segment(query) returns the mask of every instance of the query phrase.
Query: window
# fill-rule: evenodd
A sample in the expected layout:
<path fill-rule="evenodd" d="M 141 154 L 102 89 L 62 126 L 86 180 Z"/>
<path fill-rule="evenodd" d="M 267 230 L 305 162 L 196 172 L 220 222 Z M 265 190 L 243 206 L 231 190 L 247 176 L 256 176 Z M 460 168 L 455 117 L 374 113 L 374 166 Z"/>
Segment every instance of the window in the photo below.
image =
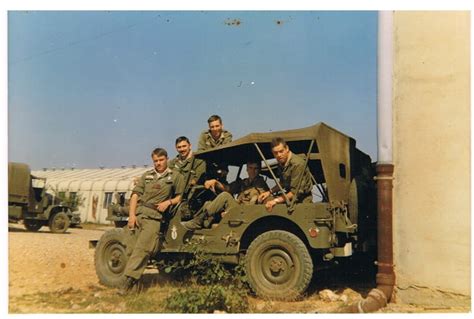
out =
<path fill-rule="evenodd" d="M 109 207 L 109 206 L 112 202 L 113 194 L 112 192 L 105 192 L 105 195 L 103 204 L 103 208 L 105 209 Z"/>
<path fill-rule="evenodd" d="M 125 196 L 126 192 L 118 192 L 117 195 L 118 203 L 120 206 L 124 206 L 125 204 Z"/>
<path fill-rule="evenodd" d="M 65 198 L 65 193 L 63 190 L 62 192 L 58 192 L 54 199 L 54 205 L 58 205 L 62 203 L 60 202 L 63 202 Z"/>

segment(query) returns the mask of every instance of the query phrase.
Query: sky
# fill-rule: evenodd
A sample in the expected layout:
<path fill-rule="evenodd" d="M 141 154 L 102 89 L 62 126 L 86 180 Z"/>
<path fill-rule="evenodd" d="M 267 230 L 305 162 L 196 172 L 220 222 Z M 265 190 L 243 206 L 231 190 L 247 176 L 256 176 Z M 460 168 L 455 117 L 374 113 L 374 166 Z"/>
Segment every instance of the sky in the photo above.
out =
<path fill-rule="evenodd" d="M 272 11 L 9 11 L 8 20 L 8 160 L 27 163 L 34 169 L 49 168 L 82 168 L 115 167 L 150 164 L 150 151 L 159 146 L 168 150 L 170 157 L 175 156 L 174 142 L 177 136 L 186 135 L 196 147 L 199 133 L 207 128 L 207 118 L 213 114 L 221 115 L 225 129 L 232 132 L 235 139 L 251 132 L 265 132 L 306 127 L 322 121 L 356 139 L 358 148 L 370 155 L 373 161 L 377 161 L 376 101 L 377 12 L 347 11 L 300 11 L 294 12 Z"/>

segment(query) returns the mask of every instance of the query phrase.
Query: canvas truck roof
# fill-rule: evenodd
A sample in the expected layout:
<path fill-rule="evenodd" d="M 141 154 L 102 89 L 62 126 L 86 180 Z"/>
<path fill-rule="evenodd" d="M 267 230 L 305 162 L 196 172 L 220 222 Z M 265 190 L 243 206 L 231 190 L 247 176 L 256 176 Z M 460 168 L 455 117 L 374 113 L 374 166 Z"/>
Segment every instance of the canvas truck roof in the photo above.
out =
<path fill-rule="evenodd" d="M 218 162 L 224 162 L 229 165 L 238 166 L 244 164 L 249 160 L 260 160 L 261 158 L 257 149 L 254 144 L 258 145 L 266 159 L 273 158 L 270 145 L 273 138 L 280 137 L 284 139 L 288 144 L 293 153 L 307 153 L 310 144 L 313 139 L 318 142 L 312 147 L 315 153 L 319 153 L 320 144 L 326 143 L 320 138 L 329 138 L 328 142 L 334 137 L 346 139 L 350 139 L 350 137 L 321 122 L 304 128 L 261 133 L 251 133 L 233 141 L 233 142 L 205 151 L 196 152 L 195 157 L 203 159 Z"/>

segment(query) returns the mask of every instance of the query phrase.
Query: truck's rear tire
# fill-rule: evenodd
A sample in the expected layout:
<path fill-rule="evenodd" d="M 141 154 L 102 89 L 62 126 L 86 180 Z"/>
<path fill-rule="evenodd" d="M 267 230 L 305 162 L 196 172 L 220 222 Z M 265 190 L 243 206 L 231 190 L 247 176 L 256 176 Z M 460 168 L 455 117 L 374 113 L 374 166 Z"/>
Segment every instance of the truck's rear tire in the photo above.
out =
<path fill-rule="evenodd" d="M 51 217 L 49 221 L 49 227 L 52 233 L 65 233 L 68 228 L 70 224 L 70 220 L 68 216 L 65 212 L 58 212 Z"/>
<path fill-rule="evenodd" d="M 301 296 L 307 288 L 311 280 L 313 273 L 313 265 L 312 260 L 307 248 L 300 238 L 290 232 L 278 230 L 266 232 L 260 235 L 252 242 L 247 251 L 245 266 L 247 275 L 251 288 L 258 296 L 266 298 L 282 300 L 294 300 Z"/>
<path fill-rule="evenodd" d="M 110 287 L 121 287 L 125 280 L 125 274 L 124 276 L 125 267 L 129 258 L 126 253 L 125 236 L 123 229 L 119 228 L 115 228 L 107 231 L 101 237 L 96 247 L 95 254 L 95 270 L 101 284 Z"/>
<path fill-rule="evenodd" d="M 30 231 L 34 231 L 35 232 L 39 230 L 43 225 L 43 224 L 41 221 L 37 220 L 24 220 L 24 225 L 26 229 L 26 230 Z"/>

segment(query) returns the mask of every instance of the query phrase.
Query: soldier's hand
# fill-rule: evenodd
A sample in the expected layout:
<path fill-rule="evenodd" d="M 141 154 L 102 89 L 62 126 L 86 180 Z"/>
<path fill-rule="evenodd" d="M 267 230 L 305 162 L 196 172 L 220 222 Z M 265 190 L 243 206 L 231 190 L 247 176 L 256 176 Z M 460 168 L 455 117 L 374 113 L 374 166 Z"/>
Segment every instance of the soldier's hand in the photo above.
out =
<path fill-rule="evenodd" d="M 214 193 L 215 191 L 215 186 L 217 182 L 217 180 L 216 179 L 213 179 L 205 181 L 204 186 L 207 189 L 211 189 Z"/>
<path fill-rule="evenodd" d="M 258 196 L 258 202 L 263 203 L 265 200 L 270 194 L 270 193 L 271 192 L 267 191 L 262 193 Z"/>
<path fill-rule="evenodd" d="M 138 222 L 136 217 L 135 215 L 131 215 L 130 217 L 129 215 L 128 224 L 128 228 L 130 229 L 134 229 L 136 225 L 137 226 L 138 226 Z"/>
<path fill-rule="evenodd" d="M 268 212 L 271 212 L 274 205 L 275 207 L 276 203 L 274 200 L 272 200 L 268 201 L 266 204 L 265 202 L 265 207 Z"/>
<path fill-rule="evenodd" d="M 157 205 L 157 210 L 160 212 L 165 212 L 171 204 L 171 201 L 169 200 L 167 200 L 158 204 Z"/>

